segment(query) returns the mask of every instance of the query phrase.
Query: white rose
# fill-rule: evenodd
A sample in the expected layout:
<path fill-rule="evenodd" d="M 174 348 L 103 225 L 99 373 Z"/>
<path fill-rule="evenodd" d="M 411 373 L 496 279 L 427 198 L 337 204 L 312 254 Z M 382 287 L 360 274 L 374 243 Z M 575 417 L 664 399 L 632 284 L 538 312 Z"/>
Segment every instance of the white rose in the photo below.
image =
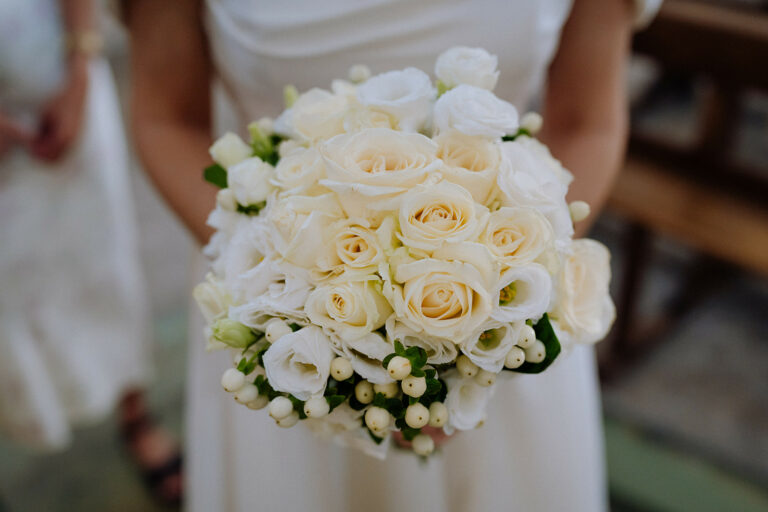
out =
<path fill-rule="evenodd" d="M 491 214 L 479 241 L 488 247 L 504 266 L 522 266 L 527 265 L 537 260 L 543 252 L 552 246 L 554 237 L 551 225 L 543 214 L 530 207 L 503 207 Z"/>
<path fill-rule="evenodd" d="M 327 139 L 344 132 L 343 121 L 348 105 L 348 100 L 345 95 L 337 95 L 325 90 L 314 88 L 299 96 L 291 108 L 286 110 L 275 120 L 274 127 L 276 133 L 311 143 Z"/>
<path fill-rule="evenodd" d="M 416 346 L 424 349 L 427 355 L 427 362 L 430 364 L 443 364 L 452 363 L 458 355 L 458 351 L 455 343 L 451 340 L 427 335 L 422 332 L 417 332 L 410 328 L 402 322 L 397 321 L 396 315 L 392 315 L 387 319 L 386 326 L 387 337 L 393 345 L 395 340 L 399 340 L 405 347 Z"/>
<path fill-rule="evenodd" d="M 217 274 L 222 276 L 226 285 L 230 290 L 235 291 L 237 287 L 237 282 L 241 275 L 256 267 L 264 258 L 269 251 L 269 245 L 265 230 L 264 219 L 260 217 L 251 217 L 240 215 L 241 219 L 229 237 L 224 238 L 220 246 L 220 252 L 213 264 L 213 269 Z"/>
<path fill-rule="evenodd" d="M 476 204 L 471 194 L 461 186 L 444 181 L 433 185 L 418 185 L 402 196 L 399 208 L 399 220 L 401 235 L 398 235 L 404 245 L 422 250 L 434 250 L 446 243 L 458 243 L 475 237 L 487 213 L 484 207 Z"/>
<path fill-rule="evenodd" d="M 391 71 L 372 77 L 358 87 L 357 91 L 358 101 L 363 105 L 388 113 L 398 120 L 400 130 L 410 132 L 416 132 L 422 129 L 429 116 L 433 100 L 436 93 L 427 74 L 415 68 L 407 68 L 403 70 Z"/>
<path fill-rule="evenodd" d="M 450 49 L 442 53 L 438 58 L 435 65 L 435 75 L 449 88 L 464 84 L 472 85 L 484 89 L 493 90 L 497 82 L 499 74 L 497 69 L 498 61 L 497 57 L 488 53 L 485 49 L 459 46 Z"/>
<path fill-rule="evenodd" d="M 212 324 L 215 320 L 226 316 L 229 307 L 232 303 L 232 298 L 221 280 L 217 279 L 212 273 L 208 273 L 205 278 L 205 282 L 198 284 L 193 291 L 193 295 L 207 323 Z"/>
<path fill-rule="evenodd" d="M 497 172 L 501 164 L 501 152 L 498 144 L 483 137 L 465 135 L 452 131 L 439 136 L 434 140 L 439 144 L 437 155 L 443 162 L 442 173 L 446 180 L 460 185 L 468 190 L 477 202 L 486 205 L 491 201 L 495 192 Z"/>
<path fill-rule="evenodd" d="M 502 370 L 507 355 L 516 343 L 521 324 L 516 324 L 491 320 L 485 324 L 461 345 L 461 351 L 477 366 L 487 371 L 497 373 Z"/>
<path fill-rule="evenodd" d="M 318 326 L 308 326 L 279 338 L 264 354 L 263 361 L 268 381 L 273 388 L 278 391 L 289 393 L 302 400 L 308 400 L 312 395 L 323 394 L 329 375 L 331 362 L 334 356 L 329 339 Z"/>
<path fill-rule="evenodd" d="M 502 273 L 496 290 L 496 296 L 497 302 L 491 314 L 492 318 L 498 321 L 505 322 L 523 321 L 529 319 L 538 319 L 548 310 L 552 295 L 552 279 L 544 266 L 534 263 L 521 267 L 512 267 Z"/>
<path fill-rule="evenodd" d="M 350 133 L 358 132 L 370 128 L 380 128 L 397 129 L 398 125 L 398 121 L 395 117 L 388 113 L 358 105 L 353 105 L 347 112 L 344 119 L 344 128 L 345 132 Z"/>
<path fill-rule="evenodd" d="M 312 197 L 296 195 L 285 196 L 271 203 L 266 214 L 271 232 L 271 238 L 278 252 L 288 261 L 304 268 L 312 268 L 315 264 L 316 249 L 324 244 L 323 236 L 327 228 L 343 216 L 341 208 L 334 194 L 329 193 L 319 196 Z"/>
<path fill-rule="evenodd" d="M 513 105 L 498 98 L 490 91 L 469 85 L 459 85 L 441 96 L 434 105 L 434 125 L 438 133 L 443 133 L 455 130 L 466 135 L 481 136 L 499 140 L 505 134 L 516 133 L 518 126 L 518 113 Z"/>
<path fill-rule="evenodd" d="M 373 332 L 361 338 L 342 342 L 343 355 L 349 359 L 355 372 L 372 383 L 377 384 L 385 384 L 393 381 L 387 371 L 382 365 L 382 360 L 394 351 L 393 345 L 377 332 Z"/>
<path fill-rule="evenodd" d="M 305 308 L 306 313 L 312 323 L 329 330 L 345 341 L 359 339 L 382 326 L 392 310 L 387 301 L 380 292 L 375 281 L 364 281 L 335 283 L 318 287 L 309 295 Z"/>
<path fill-rule="evenodd" d="M 546 165 L 555 176 L 560 183 L 567 187 L 571 184 L 574 178 L 572 173 L 563 167 L 562 163 L 552 155 L 548 147 L 540 142 L 539 140 L 533 137 L 522 136 L 514 140 L 526 148 L 532 153 L 538 157 L 542 163 Z"/>
<path fill-rule="evenodd" d="M 546 161 L 542 159 L 541 154 L 530 145 L 522 142 L 523 137 L 518 140 L 502 143 L 503 162 L 497 180 L 502 205 L 511 207 L 524 206 L 536 209 L 547 217 L 554 231 L 557 248 L 563 251 L 569 244 L 574 231 L 566 199 L 567 187 Z"/>
<path fill-rule="evenodd" d="M 315 147 L 308 148 L 297 148 L 282 157 L 275 168 L 274 184 L 291 194 L 318 195 L 314 192 L 328 192 L 328 190 L 318 185 L 318 181 L 325 176 L 325 167 L 322 157 Z"/>
<path fill-rule="evenodd" d="M 265 201 L 270 194 L 275 188 L 271 182 L 274 172 L 274 168 L 269 164 L 257 157 L 253 157 L 244 160 L 230 167 L 228 171 L 228 188 L 232 190 L 238 203 L 244 206 L 254 205 Z"/>
<path fill-rule="evenodd" d="M 376 208 L 377 204 L 392 198 L 425 181 L 428 176 L 439 168 L 442 163 L 435 157 L 437 146 L 431 139 L 419 134 L 409 134 L 383 128 L 371 128 L 357 133 L 341 135 L 332 139 L 319 148 L 326 162 L 327 179 L 321 180 L 320 184 L 336 191 L 349 216 L 362 216 L 368 208 Z"/>
<path fill-rule="evenodd" d="M 609 293 L 609 286 L 611 277 L 610 254 L 605 246 L 596 241 L 588 239 L 574 240 L 571 254 L 565 258 L 558 285 L 558 300 L 552 315 L 557 321 L 561 329 L 566 332 L 573 341 L 579 343 L 595 343 L 606 336 L 615 318 L 615 308 Z"/>
<path fill-rule="evenodd" d="M 325 243 L 317 255 L 316 268 L 313 273 L 314 280 L 319 281 L 354 276 L 360 277 L 372 274 L 385 259 L 384 249 L 381 243 L 381 238 L 385 231 L 393 229 L 393 221 L 388 217 L 376 232 L 370 228 L 370 223 L 364 219 L 341 219 L 329 227 L 324 237 Z"/>
<path fill-rule="evenodd" d="M 209 150 L 209 152 L 214 161 L 223 167 L 228 168 L 250 157 L 252 153 L 252 148 L 247 144 L 237 135 L 231 132 L 228 132 L 216 140 Z"/>
<path fill-rule="evenodd" d="M 479 426 L 486 419 L 487 406 L 490 399 L 493 387 L 485 387 L 480 385 L 472 378 L 463 378 L 456 372 L 450 372 L 445 378 L 448 390 L 445 403 L 449 413 L 446 431 L 450 433 L 454 430 L 470 430 Z"/>

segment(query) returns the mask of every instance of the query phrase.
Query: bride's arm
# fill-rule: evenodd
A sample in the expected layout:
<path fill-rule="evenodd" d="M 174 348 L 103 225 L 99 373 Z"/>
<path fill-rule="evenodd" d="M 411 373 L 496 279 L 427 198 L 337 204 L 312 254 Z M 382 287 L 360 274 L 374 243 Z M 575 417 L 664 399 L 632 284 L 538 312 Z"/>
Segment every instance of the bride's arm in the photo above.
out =
<path fill-rule="evenodd" d="M 206 243 L 212 231 L 205 223 L 208 214 L 214 205 L 216 190 L 201 178 L 202 169 L 212 161 L 206 150 L 211 144 L 210 125 L 210 91 L 211 69 L 202 22 L 202 7 L 198 0 L 126 0 L 124 4 L 124 17 L 130 32 L 131 44 L 132 102 L 132 134 L 141 159 L 148 173 L 161 193 L 200 243 Z"/>
<path fill-rule="evenodd" d="M 631 1 L 603 0 L 575 0 L 571 15 L 564 28 L 558 52 L 550 68 L 544 104 L 544 126 L 541 137 L 551 150 L 576 176 L 569 193 L 569 200 L 586 200 L 592 207 L 592 214 L 588 220 L 577 225 L 577 234 L 583 235 L 604 203 L 622 162 L 627 134 L 628 116 L 624 78 L 632 27 L 632 5 Z"/>

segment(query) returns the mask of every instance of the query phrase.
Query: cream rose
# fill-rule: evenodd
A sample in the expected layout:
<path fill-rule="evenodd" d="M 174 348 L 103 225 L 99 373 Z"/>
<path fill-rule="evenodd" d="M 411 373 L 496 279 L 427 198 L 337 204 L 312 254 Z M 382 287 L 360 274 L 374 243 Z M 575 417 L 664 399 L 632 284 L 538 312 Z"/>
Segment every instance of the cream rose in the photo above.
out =
<path fill-rule="evenodd" d="M 308 297 L 305 310 L 311 322 L 338 336 L 343 341 L 355 340 L 363 337 L 382 326 L 392 311 L 387 301 L 380 292 L 380 286 L 373 281 L 340 282 L 317 287 Z"/>
<path fill-rule="evenodd" d="M 274 168 L 269 164 L 257 157 L 253 157 L 244 160 L 230 167 L 228 171 L 228 188 L 233 192 L 238 203 L 244 206 L 254 205 L 266 201 L 269 196 L 275 188 L 271 181 L 274 175 Z"/>
<path fill-rule="evenodd" d="M 606 336 L 615 318 L 615 308 L 609 293 L 609 286 L 611 277 L 610 254 L 605 246 L 596 241 L 588 239 L 574 240 L 571 254 L 565 258 L 558 285 L 558 300 L 552 315 L 557 321 L 561 329 L 567 333 L 572 341 L 579 343 L 595 343 Z"/>
<path fill-rule="evenodd" d="M 325 167 L 324 162 L 319 152 L 314 146 L 310 148 L 296 148 L 282 157 L 275 168 L 274 184 L 290 194 L 317 195 L 328 190 L 318 185 L 318 181 L 325 176 Z"/>
<path fill-rule="evenodd" d="M 483 325 L 469 338 L 461 346 L 461 351 L 477 366 L 487 371 L 496 373 L 502 370 L 507 355 L 516 343 L 521 324 L 494 321 L 490 320 Z"/>
<path fill-rule="evenodd" d="M 393 345 L 386 340 L 383 336 L 376 332 L 372 332 L 365 336 L 354 340 L 346 341 L 341 344 L 343 353 L 350 361 L 355 372 L 372 383 L 377 384 L 385 384 L 393 381 L 382 364 L 383 359 L 394 351 Z"/>
<path fill-rule="evenodd" d="M 435 140 L 438 144 L 437 156 L 443 161 L 442 173 L 446 180 L 460 185 L 469 191 L 476 202 L 486 205 L 490 202 L 494 195 L 498 170 L 501 164 L 501 152 L 498 144 L 491 141 L 484 137 L 463 135 L 457 132 L 452 131 L 439 136 Z"/>
<path fill-rule="evenodd" d="M 487 137 L 493 139 L 500 139 L 504 134 L 516 133 L 518 126 L 518 116 L 517 111 L 513 105 L 498 98 L 490 91 L 469 85 L 460 85 L 440 96 L 435 104 L 433 114 L 434 127 L 438 133 L 446 133 L 454 130 L 466 135 Z"/>
<path fill-rule="evenodd" d="M 316 267 L 312 275 L 316 281 L 322 281 L 339 278 L 341 276 L 363 276 L 372 274 L 385 259 L 384 250 L 380 241 L 380 236 L 383 231 L 391 229 L 392 219 L 388 217 L 386 226 L 381 226 L 376 232 L 370 228 L 370 223 L 364 219 L 343 219 L 330 226 L 325 235 L 325 243 L 317 256 Z"/>
<path fill-rule="evenodd" d="M 433 185 L 418 185 L 402 196 L 399 208 L 400 238 L 404 245 L 423 250 L 434 250 L 446 243 L 457 243 L 473 238 L 481 227 L 487 212 L 482 206 L 477 205 L 469 192 L 461 186 L 444 181 Z"/>
<path fill-rule="evenodd" d="M 436 157 L 436 144 L 429 138 L 419 134 L 409 134 L 383 128 L 370 128 L 357 133 L 338 136 L 321 146 L 320 150 L 326 163 L 327 177 L 319 183 L 338 193 L 347 213 L 351 216 L 357 216 L 369 208 L 377 209 L 377 204 L 393 198 L 425 180 L 428 176 L 439 168 L 441 163 Z"/>
<path fill-rule="evenodd" d="M 226 169 L 244 160 L 252 155 L 252 148 L 247 144 L 237 135 L 231 132 L 227 132 L 212 145 L 209 152 L 214 161 Z"/>
<path fill-rule="evenodd" d="M 534 263 L 521 267 L 512 267 L 502 273 L 496 289 L 497 302 L 491 314 L 492 319 L 503 322 L 513 322 L 539 318 L 548 310 L 552 296 L 552 280 L 546 269 L 541 265 Z"/>
<path fill-rule="evenodd" d="M 318 326 L 308 326 L 297 331 L 283 336 L 270 346 L 268 350 L 264 353 L 263 360 L 267 378 L 271 386 L 278 391 L 289 393 L 302 400 L 306 400 L 313 395 L 323 394 L 329 375 L 331 362 L 334 356 L 329 339 Z"/>
<path fill-rule="evenodd" d="M 427 355 L 427 362 L 430 364 L 443 364 L 452 363 L 457 356 L 458 352 L 456 345 L 452 340 L 427 335 L 422 332 L 417 332 L 397 320 L 395 315 L 391 315 L 387 320 L 386 324 L 386 332 L 390 343 L 394 344 L 395 339 L 400 341 L 405 347 L 416 346 L 424 349 Z"/>
<path fill-rule="evenodd" d="M 348 106 L 348 98 L 343 95 L 337 95 L 322 89 L 314 88 L 301 95 L 290 108 L 286 110 L 275 120 L 274 127 L 276 133 L 311 143 L 332 138 L 334 136 L 344 132 L 343 122 Z"/>
<path fill-rule="evenodd" d="M 451 433 L 455 430 L 470 430 L 476 428 L 485 420 L 488 403 L 492 395 L 492 387 L 484 387 L 480 385 L 471 378 L 463 378 L 456 372 L 450 372 L 445 378 L 448 390 L 445 402 L 449 414 L 446 432 Z"/>
<path fill-rule="evenodd" d="M 407 68 L 403 70 L 391 71 L 372 77 L 358 87 L 357 92 L 358 101 L 363 105 L 386 113 L 397 119 L 400 130 L 408 132 L 416 132 L 422 129 L 429 116 L 432 103 L 436 93 L 427 74 L 415 68 Z"/>
<path fill-rule="evenodd" d="M 370 128 L 378 128 L 397 129 L 398 123 L 397 119 L 388 113 L 365 107 L 361 105 L 356 105 L 351 107 L 345 115 L 343 124 L 345 132 L 350 133 L 355 133 Z"/>
<path fill-rule="evenodd" d="M 498 61 L 497 57 L 488 53 L 485 49 L 459 46 L 443 52 L 438 58 L 435 65 L 435 75 L 449 88 L 464 84 L 472 85 L 484 89 L 493 90 L 497 82 L 499 73 L 497 69 Z"/>
<path fill-rule="evenodd" d="M 544 251 L 552 247 L 554 236 L 551 226 L 544 215 L 532 208 L 524 207 L 515 208 L 503 207 L 490 214 L 488 221 L 479 241 L 488 247 L 504 266 L 510 267 L 527 265 L 537 260 Z"/>

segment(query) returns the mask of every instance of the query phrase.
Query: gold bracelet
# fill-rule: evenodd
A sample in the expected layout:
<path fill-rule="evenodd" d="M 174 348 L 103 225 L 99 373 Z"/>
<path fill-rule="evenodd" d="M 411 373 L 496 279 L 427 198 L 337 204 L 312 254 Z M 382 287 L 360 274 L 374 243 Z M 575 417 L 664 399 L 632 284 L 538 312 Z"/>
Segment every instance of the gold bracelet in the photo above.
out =
<path fill-rule="evenodd" d="M 66 45 L 67 51 L 71 54 L 82 55 L 86 57 L 93 57 L 99 55 L 103 49 L 104 43 L 103 39 L 100 33 L 94 30 L 85 30 L 76 32 L 70 33 L 66 40 Z"/>

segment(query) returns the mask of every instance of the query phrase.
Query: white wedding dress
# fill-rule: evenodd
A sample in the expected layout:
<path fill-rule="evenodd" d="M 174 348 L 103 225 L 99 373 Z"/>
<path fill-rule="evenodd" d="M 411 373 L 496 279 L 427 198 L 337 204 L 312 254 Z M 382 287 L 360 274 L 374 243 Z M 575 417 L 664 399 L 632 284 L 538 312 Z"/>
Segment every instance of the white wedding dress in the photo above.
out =
<path fill-rule="evenodd" d="M 205 354 L 201 318 L 196 312 L 190 326 L 194 342 L 190 349 L 186 494 L 188 509 L 197 512 L 263 510 L 268 511 L 489 511 L 494 510 L 596 512 L 607 508 L 599 399 L 593 350 L 580 346 L 543 375 L 517 376 L 496 391 L 485 426 L 477 430 L 459 433 L 425 464 L 409 453 L 392 450 L 385 462 L 317 439 L 304 427 L 279 429 L 264 411 L 254 412 L 235 403 L 219 386 L 220 375 L 231 362 L 227 353 Z M 496 93 L 523 111 L 542 87 L 545 71 L 557 47 L 560 31 L 571 9 L 570 0 L 422 0 L 324 0 L 208 0 L 207 27 L 219 85 L 215 100 L 216 131 L 242 131 L 249 121 L 281 111 L 282 86 L 294 83 L 301 91 L 316 86 L 328 87 L 333 78 L 345 77 L 351 64 L 367 63 L 374 73 L 411 66 L 431 72 L 437 54 L 456 44 L 482 47 L 499 56 L 501 75 Z M 658 2 L 637 2 L 638 21 L 648 19 Z"/>

